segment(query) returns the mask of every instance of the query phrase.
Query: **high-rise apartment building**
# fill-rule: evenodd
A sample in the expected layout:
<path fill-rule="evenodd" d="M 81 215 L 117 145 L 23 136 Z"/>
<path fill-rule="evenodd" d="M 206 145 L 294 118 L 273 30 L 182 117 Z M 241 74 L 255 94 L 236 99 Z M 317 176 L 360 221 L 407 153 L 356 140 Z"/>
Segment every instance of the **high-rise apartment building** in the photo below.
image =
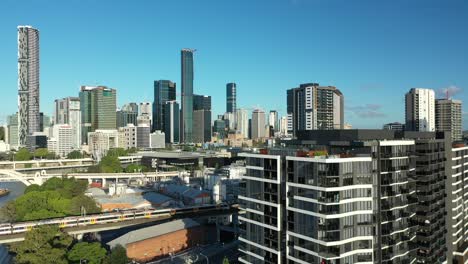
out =
<path fill-rule="evenodd" d="M 239 263 L 254 263 L 277 264 L 286 263 L 284 258 L 286 250 L 285 230 L 284 221 L 284 211 L 285 205 L 284 201 L 287 191 L 284 187 L 284 163 L 280 155 L 269 155 L 240 153 L 239 156 L 246 158 L 246 174 L 241 177 L 240 189 L 238 197 L 240 208 L 246 213 L 239 215 L 240 226 L 241 230 L 239 238 L 239 250 L 241 254 L 239 258 Z"/>
<path fill-rule="evenodd" d="M 180 134 L 181 132 L 179 128 L 180 122 L 180 117 L 179 119 L 180 114 L 179 105 L 176 101 L 167 101 L 165 105 L 164 104 L 165 114 L 165 128 L 163 131 L 165 134 L 166 143 L 179 143 L 180 139 Z"/>
<path fill-rule="evenodd" d="M 19 127 L 18 120 L 19 122 L 19 117 L 18 113 L 15 113 L 15 114 L 7 116 L 8 133 L 8 137 L 11 150 L 12 149 L 18 149 L 19 145 Z"/>
<path fill-rule="evenodd" d="M 176 100 L 176 85 L 174 82 L 167 80 L 159 80 L 154 82 L 154 91 L 153 114 L 153 131 L 158 130 L 165 131 L 165 117 L 164 106 L 168 101 L 172 101 Z"/>
<path fill-rule="evenodd" d="M 278 112 L 275 110 L 270 110 L 268 119 L 268 123 L 269 125 L 273 130 L 275 132 L 279 131 L 279 119 Z"/>
<path fill-rule="evenodd" d="M 237 94 L 236 87 L 236 83 L 227 83 L 226 86 L 226 112 L 235 113 L 237 108 L 236 100 Z"/>
<path fill-rule="evenodd" d="M 49 151 L 53 152 L 57 155 L 61 157 L 66 157 L 69 153 L 73 151 L 74 148 L 73 143 L 74 138 L 73 137 L 73 127 L 68 124 L 55 124 L 51 129 L 51 134 L 47 142 L 47 147 Z"/>
<path fill-rule="evenodd" d="M 448 231 L 447 234 L 447 263 L 460 264 L 467 263 L 468 259 L 468 197 L 467 193 L 468 179 L 468 146 L 461 145 L 457 145 L 451 149 L 450 162 L 451 177 L 447 177 L 445 188 L 447 193 L 446 202 L 448 206 L 446 219 Z M 435 219 L 434 223 L 440 222 L 440 219 Z"/>
<path fill-rule="evenodd" d="M 405 130 L 409 131 L 413 131 L 430 132 L 435 131 L 435 95 L 434 90 L 429 89 L 417 88 L 412 88 L 405 96 L 405 111 L 406 121 Z"/>
<path fill-rule="evenodd" d="M 88 143 L 88 133 L 98 130 L 115 130 L 117 126 L 116 117 L 116 98 L 117 90 L 103 86 L 99 86 L 95 87 L 91 86 L 81 86 L 79 95 L 80 99 L 82 134 L 82 143 Z"/>
<path fill-rule="evenodd" d="M 18 134 L 19 146 L 26 146 L 28 135 L 31 135 L 35 132 L 40 132 L 40 122 L 39 77 L 39 31 L 31 26 L 18 26 L 18 97 L 19 109 Z"/>
<path fill-rule="evenodd" d="M 287 136 L 288 134 L 288 117 L 286 116 L 284 116 L 280 118 L 280 132 L 281 136 Z"/>
<path fill-rule="evenodd" d="M 193 53 L 196 51 L 192 49 L 182 49 L 181 54 L 181 100 L 182 102 L 180 124 L 181 135 L 181 142 L 186 142 L 188 143 L 193 142 L 193 136 L 192 132 L 193 128 L 193 91 L 194 69 Z"/>
<path fill-rule="evenodd" d="M 264 111 L 259 109 L 255 109 L 252 113 L 252 135 L 251 139 L 254 140 L 258 140 L 266 137 L 266 132 L 265 128 L 266 122 L 265 117 L 265 113 Z"/>
<path fill-rule="evenodd" d="M 248 119 L 249 121 L 248 115 L 248 111 L 245 109 L 237 109 L 236 114 L 236 130 L 239 131 L 243 138 L 248 138 Z"/>
<path fill-rule="evenodd" d="M 436 99 L 435 102 L 435 123 L 436 131 L 447 131 L 451 133 L 452 139 L 454 141 L 458 141 L 462 140 L 462 103 L 460 100 L 444 99 Z"/>
<path fill-rule="evenodd" d="M 268 150 L 258 154 L 239 154 L 245 157 L 247 172 L 243 179 L 239 202 L 243 215 L 239 217 L 241 229 L 239 250 L 241 254 L 239 261 L 245 263 L 376 263 L 386 264 L 409 263 L 443 263 L 447 260 L 444 234 L 446 230 L 444 215 L 445 207 L 443 184 L 446 167 L 446 155 L 451 143 L 444 134 L 405 132 L 386 130 L 316 130 L 298 132 L 296 140 L 284 141 L 286 148 Z"/>
<path fill-rule="evenodd" d="M 67 124 L 71 126 L 72 130 L 72 136 L 71 143 L 73 149 L 80 149 L 81 147 L 82 136 L 81 133 L 81 118 L 80 99 L 77 97 L 66 97 L 68 98 L 59 99 L 55 100 L 55 120 L 54 124 Z"/>
<path fill-rule="evenodd" d="M 287 112 L 290 125 L 290 134 L 296 135 L 297 131 L 306 130 L 318 130 L 343 129 L 344 123 L 344 96 L 336 87 L 330 86 L 320 86 L 316 83 L 309 83 L 307 84 L 301 84 L 300 87 L 291 89 L 287 91 Z"/>

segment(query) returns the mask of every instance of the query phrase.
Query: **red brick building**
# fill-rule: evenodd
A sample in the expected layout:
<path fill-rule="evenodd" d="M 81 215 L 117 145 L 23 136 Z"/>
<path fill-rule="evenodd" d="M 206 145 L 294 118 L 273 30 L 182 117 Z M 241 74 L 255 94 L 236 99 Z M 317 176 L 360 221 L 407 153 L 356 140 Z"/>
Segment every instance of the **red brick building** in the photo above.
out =
<path fill-rule="evenodd" d="M 198 222 L 188 219 L 177 220 L 154 226 L 140 229 L 130 232 L 114 240 L 107 243 L 111 248 L 119 244 L 126 248 L 128 257 L 139 262 L 145 262 L 167 256 L 171 254 L 175 254 L 190 247 L 208 243 L 210 238 L 207 234 L 211 234 L 217 232 L 211 227 L 201 226 Z"/>

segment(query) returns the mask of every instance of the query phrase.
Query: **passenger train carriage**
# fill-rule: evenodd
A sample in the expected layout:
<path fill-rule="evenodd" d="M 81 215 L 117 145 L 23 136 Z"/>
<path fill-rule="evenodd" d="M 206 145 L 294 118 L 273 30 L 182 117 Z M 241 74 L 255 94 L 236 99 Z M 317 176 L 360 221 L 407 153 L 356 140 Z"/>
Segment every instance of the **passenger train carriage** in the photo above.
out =
<path fill-rule="evenodd" d="M 127 210 L 118 212 L 106 213 L 83 216 L 74 216 L 62 218 L 58 218 L 25 222 L 11 223 L 0 224 L 0 235 L 4 235 L 21 233 L 29 231 L 36 226 L 47 225 L 57 225 L 61 228 L 84 226 L 96 224 L 105 224 L 138 219 L 153 218 L 163 216 L 168 216 L 181 215 L 191 213 L 198 213 L 211 211 L 213 210 L 228 209 L 231 207 L 226 204 L 220 204 L 216 205 L 204 205 L 179 208 L 171 208 L 152 210 Z"/>

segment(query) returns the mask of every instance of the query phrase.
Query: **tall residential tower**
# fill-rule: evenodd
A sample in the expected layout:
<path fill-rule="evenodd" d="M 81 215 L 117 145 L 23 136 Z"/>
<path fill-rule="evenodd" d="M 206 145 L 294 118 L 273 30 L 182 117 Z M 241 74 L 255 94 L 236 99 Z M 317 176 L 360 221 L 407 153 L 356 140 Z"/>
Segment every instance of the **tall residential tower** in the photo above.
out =
<path fill-rule="evenodd" d="M 405 96 L 405 110 L 406 122 L 405 129 L 409 131 L 413 131 L 430 132 L 435 131 L 435 95 L 434 90 L 428 89 L 416 88 L 412 88 Z"/>
<path fill-rule="evenodd" d="M 39 31 L 31 26 L 18 26 L 18 90 L 19 116 L 18 129 L 19 145 L 24 146 L 26 145 L 28 136 L 40 131 L 40 115 L 39 92 Z"/>
<path fill-rule="evenodd" d="M 306 84 L 301 84 L 300 87 L 291 89 L 287 91 L 287 108 L 288 120 L 290 124 L 290 133 L 296 136 L 297 132 L 303 130 L 320 130 L 343 129 L 344 125 L 344 96 L 336 87 L 330 86 L 321 86 L 317 83 L 310 83 Z"/>

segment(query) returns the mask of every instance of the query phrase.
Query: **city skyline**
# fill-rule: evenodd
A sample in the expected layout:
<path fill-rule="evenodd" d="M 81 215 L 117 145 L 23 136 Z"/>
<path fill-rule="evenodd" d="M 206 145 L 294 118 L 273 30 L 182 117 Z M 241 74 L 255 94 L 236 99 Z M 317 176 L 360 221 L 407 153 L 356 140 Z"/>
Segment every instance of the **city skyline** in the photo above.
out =
<path fill-rule="evenodd" d="M 265 6 L 260 2 L 236 5 L 226 3 L 222 5 L 214 3 L 203 5 L 208 10 L 197 14 L 189 13 L 191 2 L 179 10 L 188 19 L 194 19 L 200 27 L 211 22 L 208 18 L 202 19 L 207 13 L 214 21 L 224 21 L 224 30 L 208 26 L 206 31 L 194 26 L 189 38 L 177 37 L 165 43 L 158 42 L 156 47 L 142 52 L 133 48 L 137 42 L 147 48 L 150 37 L 139 40 L 133 40 L 142 29 L 151 29 L 155 35 L 168 31 L 177 33 L 181 26 L 180 22 L 160 26 L 160 18 L 148 17 L 129 22 L 137 13 L 146 11 L 132 7 L 122 21 L 96 21 L 91 29 L 74 23 L 73 17 L 45 19 L 50 3 L 36 4 L 29 8 L 39 8 L 36 16 L 11 16 L 18 4 L 10 2 L 4 4 L 7 15 L 1 19 L 0 32 L 3 39 L 12 39 L 0 44 L 0 71 L 0 86 L 7 100 L 0 108 L 0 121 L 5 122 L 7 115 L 16 113 L 17 103 L 16 27 L 23 24 L 30 25 L 41 30 L 41 111 L 49 115 L 53 112 L 53 100 L 70 96 L 77 96 L 80 85 L 105 85 L 119 90 L 118 106 L 131 102 L 151 101 L 154 80 L 164 79 L 173 80 L 180 86 L 180 50 L 184 47 L 197 48 L 193 93 L 211 95 L 213 99 L 213 116 L 224 113 L 225 101 L 224 86 L 230 82 L 237 82 L 238 107 L 251 108 L 257 105 L 265 111 L 276 110 L 284 117 L 286 110 L 285 91 L 305 82 L 316 82 L 339 87 L 346 96 L 345 111 L 345 122 L 356 128 L 380 128 L 382 124 L 396 121 L 404 122 L 404 93 L 413 87 L 422 87 L 437 90 L 448 88 L 452 91 L 454 99 L 467 101 L 467 96 L 463 89 L 468 82 L 465 72 L 468 67 L 463 59 L 467 53 L 461 46 L 466 38 L 462 26 L 467 17 L 460 16 L 466 8 L 465 3 L 455 2 L 442 6 L 434 2 L 422 2 L 377 6 L 370 3 L 358 5 L 361 10 L 354 15 L 338 18 L 346 12 L 346 2 L 337 7 L 334 3 L 316 3 L 304 1 L 277 1 L 268 6 L 264 12 L 259 9 Z M 248 6 L 247 14 L 238 14 L 247 17 L 253 12 L 258 12 L 265 22 L 253 21 L 253 28 L 246 27 L 247 22 L 229 23 L 213 12 L 216 7 L 234 11 Z M 335 23 L 314 25 L 299 17 L 302 12 L 313 9 L 318 9 L 317 16 L 323 16 L 332 6 L 336 18 Z M 330 42 L 309 44 L 301 44 L 297 41 L 273 43 L 278 32 L 297 40 L 302 37 L 311 40 L 310 34 L 320 33 L 329 38 Z M 60 30 L 54 23 L 56 19 L 63 19 L 63 25 L 78 29 L 72 36 Z M 112 24 L 130 23 L 122 28 L 125 40 L 115 31 L 101 31 Z M 352 45 L 329 44 L 334 40 L 342 40 L 351 28 L 355 34 L 350 40 Z M 105 5 L 86 3 L 77 7 L 78 11 L 96 7 L 88 16 L 103 9 Z M 69 63 L 59 63 L 58 59 L 64 51 L 65 43 L 76 52 L 69 53 Z M 165 7 L 170 9 L 181 5 L 146 2 L 139 7 Z M 398 17 L 401 21 L 391 21 L 391 12 L 402 5 L 406 8 Z M 248 45 L 241 42 L 228 43 L 223 40 L 237 36 L 242 40 L 251 37 Z M 96 41 L 91 45 L 82 45 L 86 36 L 96 37 Z M 428 33 L 436 35 L 438 40 L 430 42 L 426 41 Z M 63 9 L 66 15 L 68 9 L 60 5 L 51 9 L 56 11 Z M 400 38 L 400 42 L 383 43 L 390 38 Z M 287 12 L 281 17 L 274 19 L 283 7 Z M 123 5 L 117 4 L 109 8 L 116 10 L 124 9 Z M 377 11 L 381 18 L 371 17 L 369 11 Z M 387 37 L 379 29 L 393 29 Z M 113 42 L 113 48 L 106 50 L 108 46 L 99 42 Z M 126 62 L 120 66 L 113 57 Z M 286 18 L 296 18 L 289 22 L 281 23 Z M 359 58 L 359 67 L 351 66 Z M 346 25 L 346 19 L 352 18 L 351 25 Z M 438 18 L 427 15 L 437 12 Z M 439 92 L 435 98 L 441 98 L 444 94 Z M 375 22 L 373 26 L 363 25 L 369 22 Z M 258 33 L 266 27 L 269 31 Z M 418 22 L 412 16 L 421 18 Z M 463 128 L 468 128 L 465 120 Z M 405 22 L 410 26 L 402 27 Z M 114 40 L 123 40 L 120 44 Z"/>

